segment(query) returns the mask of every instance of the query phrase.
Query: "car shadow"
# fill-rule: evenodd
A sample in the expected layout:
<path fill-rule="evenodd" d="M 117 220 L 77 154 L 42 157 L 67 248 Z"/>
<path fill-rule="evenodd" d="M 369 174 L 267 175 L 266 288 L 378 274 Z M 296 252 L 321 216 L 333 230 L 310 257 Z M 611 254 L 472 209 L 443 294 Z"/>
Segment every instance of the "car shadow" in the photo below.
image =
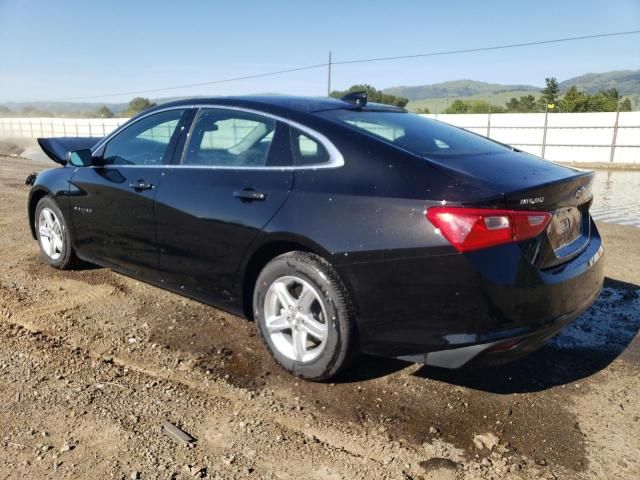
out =
<path fill-rule="evenodd" d="M 95 264 L 84 261 L 80 261 L 71 269 L 74 271 L 80 271 L 78 272 L 96 270 L 106 268 Z"/>
<path fill-rule="evenodd" d="M 624 352 L 627 359 L 640 363 L 640 346 L 635 344 L 628 348 L 640 329 L 640 286 L 606 277 L 601 295 L 590 309 L 536 352 L 515 362 L 499 367 L 475 369 L 448 370 L 425 366 L 413 374 L 422 378 L 436 380 L 483 391 L 502 394 L 536 392 L 584 379 L 604 369 Z"/>
<path fill-rule="evenodd" d="M 412 363 L 392 358 L 383 357 L 368 355 L 362 355 L 356 360 L 352 366 L 332 379 L 330 382 L 340 384 L 355 383 L 380 378 L 397 372 L 412 365 Z"/>

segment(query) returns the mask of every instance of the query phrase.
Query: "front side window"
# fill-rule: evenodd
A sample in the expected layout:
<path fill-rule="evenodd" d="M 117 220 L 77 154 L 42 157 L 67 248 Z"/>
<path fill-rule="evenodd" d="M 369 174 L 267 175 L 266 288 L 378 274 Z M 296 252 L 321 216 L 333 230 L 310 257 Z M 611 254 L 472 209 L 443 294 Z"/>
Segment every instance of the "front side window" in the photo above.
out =
<path fill-rule="evenodd" d="M 119 133 L 107 143 L 103 155 L 103 163 L 107 165 L 160 165 L 164 163 L 168 148 L 172 138 L 177 134 L 177 127 L 184 110 L 178 109 L 153 114 L 136 122 Z"/>
<path fill-rule="evenodd" d="M 221 109 L 203 109 L 196 119 L 192 129 L 189 142 L 182 163 L 184 165 L 218 166 L 227 167 L 258 167 L 266 165 L 277 124 L 275 120 L 251 113 L 245 112 Z"/>

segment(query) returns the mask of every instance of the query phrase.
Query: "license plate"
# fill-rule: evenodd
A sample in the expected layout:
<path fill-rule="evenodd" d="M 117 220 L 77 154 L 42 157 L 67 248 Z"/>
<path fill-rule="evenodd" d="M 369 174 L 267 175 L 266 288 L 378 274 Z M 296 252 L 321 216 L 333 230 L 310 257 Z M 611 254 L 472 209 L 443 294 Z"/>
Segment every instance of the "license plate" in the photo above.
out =
<path fill-rule="evenodd" d="M 549 231 L 549 238 L 554 249 L 560 248 L 570 243 L 580 236 L 582 232 L 582 221 L 580 209 L 572 207 L 557 210 L 553 217 Z"/>

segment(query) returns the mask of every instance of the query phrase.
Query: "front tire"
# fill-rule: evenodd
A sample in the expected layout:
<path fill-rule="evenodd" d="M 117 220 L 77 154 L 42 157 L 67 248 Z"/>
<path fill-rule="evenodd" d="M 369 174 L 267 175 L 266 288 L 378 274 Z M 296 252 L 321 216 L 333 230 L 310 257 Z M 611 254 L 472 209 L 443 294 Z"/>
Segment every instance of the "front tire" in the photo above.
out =
<path fill-rule="evenodd" d="M 66 222 L 59 208 L 53 199 L 48 196 L 44 196 L 38 203 L 36 207 L 35 218 L 35 229 L 42 257 L 47 264 L 59 269 L 70 269 L 75 263 L 75 256 L 71 242 L 70 236 Z"/>
<path fill-rule="evenodd" d="M 320 256 L 304 252 L 294 251 L 276 257 L 265 266 L 258 277 L 254 290 L 253 311 L 259 334 L 270 353 L 277 363 L 291 374 L 308 380 L 321 381 L 330 379 L 345 368 L 356 353 L 356 337 L 351 305 L 345 288 L 332 266 Z"/>

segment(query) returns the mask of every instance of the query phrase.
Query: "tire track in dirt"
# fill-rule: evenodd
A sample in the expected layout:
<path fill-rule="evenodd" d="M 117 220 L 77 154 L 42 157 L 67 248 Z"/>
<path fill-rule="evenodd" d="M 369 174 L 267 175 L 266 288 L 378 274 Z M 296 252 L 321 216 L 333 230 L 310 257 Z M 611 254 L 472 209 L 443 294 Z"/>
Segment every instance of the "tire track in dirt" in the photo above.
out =
<path fill-rule="evenodd" d="M 86 426 L 80 431 L 76 431 L 74 437 L 81 442 L 79 447 L 99 452 L 101 456 L 97 471 L 103 470 L 104 460 L 108 459 L 117 463 L 130 461 L 129 449 L 134 451 L 142 445 L 133 446 L 134 440 L 131 435 L 130 425 L 124 424 L 116 417 L 106 427 L 104 423 L 104 414 L 99 416 L 95 414 L 104 411 L 104 406 L 114 403 L 109 398 L 109 391 L 100 386 L 100 397 L 107 397 L 103 401 L 93 396 L 89 396 L 90 404 L 80 401 L 79 406 L 90 409 L 82 414 L 83 422 Z M 215 410 L 219 412 L 216 423 L 206 422 L 209 427 L 216 429 L 219 421 L 229 425 L 233 424 L 233 441 L 225 445 L 219 445 L 212 450 L 203 445 L 192 452 L 200 452 L 200 458 L 203 452 L 212 452 L 226 453 L 243 437 L 242 447 L 235 448 L 236 464 L 243 462 L 242 455 L 246 455 L 247 459 L 253 463 L 253 468 L 258 470 L 258 479 L 260 471 L 264 472 L 269 466 L 263 467 L 262 454 L 266 457 L 263 445 L 254 443 L 249 435 L 238 432 L 238 422 L 231 410 L 232 402 L 220 402 L 218 395 L 214 394 L 214 387 L 208 390 L 201 388 L 197 389 L 192 385 L 187 391 L 190 397 L 197 398 L 202 402 L 201 406 L 195 405 L 194 409 L 200 417 L 206 417 L 206 410 Z M 293 432 L 286 444 L 282 446 L 282 450 L 289 450 L 292 443 L 297 444 L 297 448 L 292 451 L 283 451 L 279 458 L 296 457 L 297 462 L 283 462 L 281 466 L 285 472 L 290 472 L 289 478 L 298 478 L 304 471 L 302 454 L 296 454 L 295 450 L 302 451 L 306 440 L 302 438 L 297 438 Z M 57 354 L 56 359 L 67 357 L 64 367 L 57 365 L 58 361 L 47 362 L 47 366 L 58 369 L 64 368 L 67 373 L 71 367 L 78 374 L 78 369 L 88 370 L 91 377 L 89 363 L 82 358 L 86 355 L 78 349 L 70 351 L 63 345 L 59 345 L 54 341 Z M 147 449 L 152 448 L 159 442 L 165 446 L 165 451 L 160 457 L 160 461 L 165 461 L 175 455 L 179 457 L 181 452 L 171 453 L 173 445 L 153 431 L 153 427 L 146 424 L 142 433 L 138 426 L 133 430 L 138 433 L 138 441 L 142 441 Z M 32 341 L 21 345 L 20 351 L 27 355 L 29 360 L 37 361 L 39 353 L 49 351 L 52 342 L 44 336 L 40 335 L 35 337 L 36 343 Z M 146 375 L 140 375 L 131 371 L 126 376 L 127 389 L 132 389 L 139 392 L 144 391 L 143 386 L 147 384 Z M 98 364 L 101 371 L 101 376 L 109 375 L 109 371 L 117 370 L 123 371 L 121 367 L 115 364 L 102 362 Z M 347 465 L 337 464 L 336 469 L 342 471 L 343 475 L 353 477 L 354 471 Z M 160 386 L 173 385 L 172 390 L 181 391 L 182 385 L 174 382 L 162 381 Z M 58 423 L 68 425 L 73 432 L 77 429 L 73 426 L 78 422 L 71 421 L 59 418 Z M 234 404 L 239 407 L 248 402 L 236 393 L 234 400 Z M 321 463 L 330 464 L 321 448 L 317 448 L 318 451 L 316 457 L 320 457 Z M 207 430 L 198 429 L 191 425 L 189 430 L 202 432 L 202 438 L 206 438 L 208 434 Z M 157 394 L 150 396 L 148 403 L 154 405 L 159 404 Z M 16 344 L 14 336 L 7 337 L 3 335 L 3 345 L 9 340 Z M 178 408 L 179 412 L 174 413 L 185 417 L 184 408 Z M 0 362 L 4 362 L 6 352 L 0 352 Z M 243 414 L 242 418 L 246 418 L 251 413 L 247 410 Z M 98 478 L 106 478 L 106 471 L 103 475 L 98 474 Z M 144 424 L 144 419 L 140 419 L 136 425 Z M 224 465 L 217 465 L 219 469 L 224 471 Z M 95 460 L 87 459 L 91 465 Z M 207 394 L 204 396 L 200 395 L 199 391 Z M 47 476 L 43 471 L 40 477 Z M 86 472 L 86 476 L 82 475 L 85 479 L 90 473 Z M 29 350 L 36 346 L 36 351 Z M 0 451 L 3 446 L 0 441 Z M 128 450 L 122 451 L 123 446 Z M 41 389 L 43 382 L 39 382 Z M 189 455 L 193 460 L 194 455 Z M 160 410 L 166 409 L 160 406 Z M 37 463 L 34 468 L 38 469 Z M 52 391 L 48 396 L 50 399 Z M 98 408 L 97 413 L 94 407 Z M 39 398 L 43 398 L 41 393 Z M 152 414 L 152 419 L 156 416 Z"/>
<path fill-rule="evenodd" d="M 262 418 L 265 412 L 271 410 L 268 422 L 279 432 L 279 436 L 288 440 L 277 448 L 282 456 L 276 455 L 270 458 L 282 458 L 286 456 L 288 460 L 285 464 L 255 457 L 255 451 L 248 454 L 263 469 L 270 470 L 284 467 L 288 474 L 279 478 L 330 478 L 335 474 L 339 478 L 355 478 L 355 473 L 349 465 L 354 461 L 361 465 L 373 462 L 377 469 L 390 464 L 390 460 L 383 461 L 374 449 L 381 443 L 364 432 L 344 432 L 319 422 L 312 429 L 310 421 L 314 420 L 313 415 L 303 413 L 292 405 L 283 405 L 265 395 L 259 397 L 230 385 L 223 381 L 198 378 L 203 372 L 178 372 L 168 369 L 159 370 L 124 358 L 105 356 L 81 346 L 69 344 L 38 330 L 36 339 L 42 343 L 54 344 L 56 349 L 64 349 L 69 354 L 89 358 L 109 368 L 119 368 L 142 377 L 188 389 L 191 395 L 203 394 L 206 398 L 223 399 L 228 406 L 224 414 L 205 415 L 199 431 L 205 442 L 218 449 L 223 449 L 238 438 L 237 429 L 223 428 L 229 424 L 229 417 Z M 422 456 L 410 449 L 392 445 L 384 448 L 387 457 L 402 465 L 417 465 Z M 309 472 L 309 452 L 301 449 L 293 453 L 287 446 L 292 442 L 313 446 L 315 456 L 329 457 L 316 464 L 316 472 Z M 12 323 L 16 326 L 30 331 L 30 324 Z M 357 447 L 365 443 L 370 444 L 368 452 Z M 87 439 L 99 446 L 101 442 L 84 435 Z M 112 441 L 105 439 L 103 441 L 113 449 Z M 346 460 L 344 465 L 339 461 L 336 465 L 335 460 Z M 388 467 L 393 471 L 396 467 L 392 465 Z M 251 447 L 243 451 L 252 452 Z M 245 422 L 239 422 L 242 429 Z M 259 420 L 255 424 L 259 425 L 263 422 Z"/>
<path fill-rule="evenodd" d="M 226 377 L 232 384 L 259 392 L 265 389 L 273 389 L 282 397 L 291 396 L 312 403 L 314 408 L 339 421 L 382 433 L 389 443 L 395 441 L 420 449 L 426 443 L 442 441 L 474 453 L 474 435 L 492 432 L 510 444 L 511 452 L 581 470 L 585 466 L 585 448 L 582 433 L 573 427 L 577 419 L 553 398 L 536 396 L 529 399 L 522 397 L 496 396 L 491 393 L 457 387 L 423 377 L 421 367 L 387 359 L 364 357 L 347 373 L 330 385 L 304 382 L 282 373 L 264 350 L 250 322 L 222 314 L 211 319 L 199 306 L 188 303 L 176 308 L 180 322 L 160 322 L 150 333 L 149 340 L 177 352 L 196 356 L 200 367 Z M 554 403 L 554 417 L 549 416 L 550 403 Z"/>

